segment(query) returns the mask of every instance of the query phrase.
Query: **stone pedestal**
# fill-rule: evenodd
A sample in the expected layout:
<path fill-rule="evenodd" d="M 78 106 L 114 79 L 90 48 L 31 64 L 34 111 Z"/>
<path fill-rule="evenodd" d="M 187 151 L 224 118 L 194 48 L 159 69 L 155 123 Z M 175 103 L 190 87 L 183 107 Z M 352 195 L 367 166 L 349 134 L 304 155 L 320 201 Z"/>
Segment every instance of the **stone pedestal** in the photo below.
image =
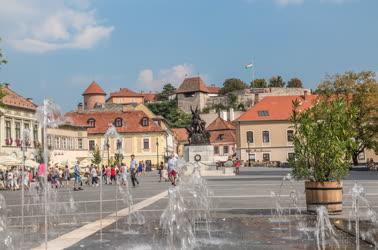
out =
<path fill-rule="evenodd" d="M 214 149 L 213 145 L 189 145 L 184 147 L 184 157 L 185 161 L 190 162 L 195 162 L 195 155 L 199 155 L 201 158 L 200 162 L 205 163 L 213 163 L 214 161 Z"/>

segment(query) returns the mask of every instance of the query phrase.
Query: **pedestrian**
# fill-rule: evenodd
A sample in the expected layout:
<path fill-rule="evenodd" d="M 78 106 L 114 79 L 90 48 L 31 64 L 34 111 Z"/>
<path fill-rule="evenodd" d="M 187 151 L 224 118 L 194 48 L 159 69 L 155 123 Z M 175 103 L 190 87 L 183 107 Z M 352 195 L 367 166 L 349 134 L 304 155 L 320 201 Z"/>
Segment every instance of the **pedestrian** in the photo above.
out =
<path fill-rule="evenodd" d="M 81 180 L 80 171 L 80 167 L 77 162 L 74 167 L 74 179 L 75 177 L 74 185 L 74 191 L 76 191 L 83 190 L 81 186 L 80 187 Z"/>
<path fill-rule="evenodd" d="M 111 170 L 109 166 L 107 166 L 105 170 L 106 178 L 106 182 L 104 183 L 109 184 L 110 184 L 111 172 Z"/>
<path fill-rule="evenodd" d="M 69 185 L 70 178 L 70 174 L 68 166 L 66 165 L 64 170 L 63 173 L 63 178 L 65 182 L 65 187 L 68 187 Z"/>
<path fill-rule="evenodd" d="M 42 191 L 44 188 L 45 182 L 46 166 L 44 163 L 40 163 L 38 167 L 37 176 L 40 191 Z"/>
<path fill-rule="evenodd" d="M 131 155 L 130 170 L 130 175 L 133 187 L 135 187 L 135 181 L 139 186 L 139 182 L 136 177 L 137 173 L 137 161 L 135 159 L 135 155 Z"/>
<path fill-rule="evenodd" d="M 235 168 L 235 174 L 238 175 L 239 175 L 240 171 L 239 169 L 240 169 L 241 164 L 239 159 L 237 157 L 236 160 L 234 164 Z"/>
<path fill-rule="evenodd" d="M 159 181 L 160 183 L 162 179 L 162 174 L 164 167 L 164 163 L 162 162 L 160 162 L 160 164 L 157 169 L 158 169 Z"/>
<path fill-rule="evenodd" d="M 127 166 L 123 163 L 122 162 L 120 169 L 121 179 L 121 183 L 122 185 L 126 185 L 127 183 Z"/>
<path fill-rule="evenodd" d="M 116 184 L 116 170 L 115 166 L 111 166 L 111 173 L 110 180 L 110 184 L 113 184 L 113 180 Z"/>
<path fill-rule="evenodd" d="M 177 173 L 175 168 L 176 162 L 175 156 L 171 155 L 168 161 L 168 177 L 172 184 L 172 185 L 176 186 L 176 181 Z"/>
<path fill-rule="evenodd" d="M 8 172 L 7 176 L 8 184 L 8 189 L 13 190 L 14 190 L 14 179 L 13 168 L 9 171 Z"/>
<path fill-rule="evenodd" d="M 95 166 L 93 166 L 91 170 L 92 184 L 92 186 L 96 186 L 94 185 L 98 186 L 97 177 L 97 170 Z"/>
<path fill-rule="evenodd" d="M 138 166 L 138 170 L 137 173 L 138 171 L 138 176 L 141 176 L 143 172 L 143 161 L 140 161 Z"/>

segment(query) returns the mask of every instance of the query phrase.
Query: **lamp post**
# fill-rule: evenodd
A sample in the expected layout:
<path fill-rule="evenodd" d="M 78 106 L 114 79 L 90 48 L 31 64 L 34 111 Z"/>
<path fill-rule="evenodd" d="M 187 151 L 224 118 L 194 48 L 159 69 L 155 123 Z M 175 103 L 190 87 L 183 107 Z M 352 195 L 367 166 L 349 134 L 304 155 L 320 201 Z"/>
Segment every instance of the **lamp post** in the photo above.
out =
<path fill-rule="evenodd" d="M 156 140 L 157 155 L 157 168 L 159 165 L 159 146 L 158 137 Z"/>
<path fill-rule="evenodd" d="M 107 165 L 109 168 L 110 164 L 110 148 L 109 139 L 108 137 L 106 142 L 107 154 Z"/>
<path fill-rule="evenodd" d="M 247 141 L 248 145 L 248 166 L 251 167 L 250 151 L 250 141 L 249 140 Z"/>

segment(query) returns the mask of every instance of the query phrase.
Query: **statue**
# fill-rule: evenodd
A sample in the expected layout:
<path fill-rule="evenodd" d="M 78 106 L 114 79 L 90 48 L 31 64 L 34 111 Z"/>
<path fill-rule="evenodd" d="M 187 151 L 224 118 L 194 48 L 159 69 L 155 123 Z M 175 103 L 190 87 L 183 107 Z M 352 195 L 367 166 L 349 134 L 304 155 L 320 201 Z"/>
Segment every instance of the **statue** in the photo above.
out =
<path fill-rule="evenodd" d="M 190 126 L 187 129 L 189 135 L 188 139 L 189 141 L 189 145 L 197 145 L 210 144 L 210 134 L 206 129 L 206 122 L 201 119 L 199 113 L 198 107 L 194 110 L 190 107 L 192 115 L 192 122 Z"/>

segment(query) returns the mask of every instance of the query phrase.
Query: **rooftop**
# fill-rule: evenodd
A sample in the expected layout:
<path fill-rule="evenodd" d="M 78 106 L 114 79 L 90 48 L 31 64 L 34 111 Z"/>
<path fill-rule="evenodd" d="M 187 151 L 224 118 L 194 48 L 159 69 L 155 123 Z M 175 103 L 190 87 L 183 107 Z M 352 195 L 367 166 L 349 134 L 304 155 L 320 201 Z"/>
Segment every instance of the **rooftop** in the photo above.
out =
<path fill-rule="evenodd" d="M 189 137 L 187 130 L 184 128 L 174 128 L 170 129 L 172 130 L 176 139 L 181 142 L 184 141 L 188 141 L 188 135 Z"/>
<path fill-rule="evenodd" d="M 37 107 L 37 105 L 32 102 L 31 99 L 26 98 L 18 94 L 9 87 L 9 85 L 6 85 L 0 88 L 6 95 L 1 99 L 1 102 L 5 105 L 13 107 L 22 108 L 31 110 L 35 111 Z"/>
<path fill-rule="evenodd" d="M 208 125 L 207 129 L 208 131 L 225 130 L 235 130 L 235 126 L 229 121 L 227 121 L 218 116 L 213 122 Z"/>
<path fill-rule="evenodd" d="M 194 77 L 186 78 L 176 91 L 176 93 L 181 93 L 196 92 L 200 92 L 209 93 L 209 89 L 208 88 L 204 82 L 201 77 L 197 76 L 199 77 Z"/>
<path fill-rule="evenodd" d="M 110 98 L 113 97 L 143 97 L 145 96 L 141 93 L 138 93 L 131 90 L 127 88 L 121 88 L 119 91 L 110 93 Z"/>
<path fill-rule="evenodd" d="M 94 81 L 93 81 L 84 92 L 82 95 L 88 95 L 95 94 L 102 95 L 106 95 L 105 91 L 101 88 L 99 84 Z"/>

